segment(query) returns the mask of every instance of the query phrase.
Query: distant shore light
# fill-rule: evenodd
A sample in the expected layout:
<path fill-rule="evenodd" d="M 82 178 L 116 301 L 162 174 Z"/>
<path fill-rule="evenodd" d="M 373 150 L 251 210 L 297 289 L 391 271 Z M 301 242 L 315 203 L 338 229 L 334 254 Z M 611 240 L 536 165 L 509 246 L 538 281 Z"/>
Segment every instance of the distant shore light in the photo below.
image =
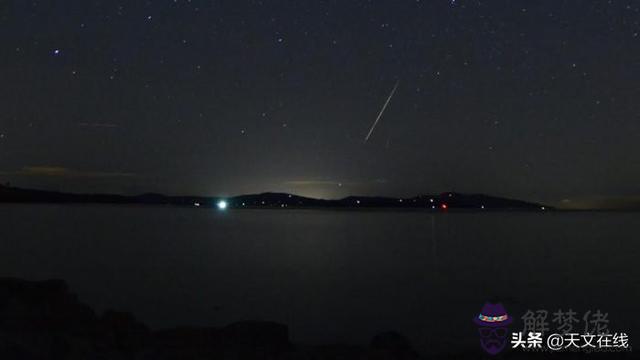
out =
<path fill-rule="evenodd" d="M 228 203 L 224 200 L 220 200 L 217 204 L 218 209 L 223 210 L 227 209 L 228 205 Z"/>

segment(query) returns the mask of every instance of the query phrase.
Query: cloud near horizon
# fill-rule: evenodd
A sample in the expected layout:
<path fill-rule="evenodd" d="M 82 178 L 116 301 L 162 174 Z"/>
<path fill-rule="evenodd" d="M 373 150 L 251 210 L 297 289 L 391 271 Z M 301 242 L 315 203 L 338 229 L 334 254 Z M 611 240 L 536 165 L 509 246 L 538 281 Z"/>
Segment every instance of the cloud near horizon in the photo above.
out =
<path fill-rule="evenodd" d="M 131 177 L 135 177 L 136 173 L 118 172 L 88 171 L 80 170 L 57 166 L 23 166 L 20 170 L 14 171 L 0 171 L 0 175 L 11 176 L 22 176 L 45 177 L 83 178 L 112 178 Z"/>
<path fill-rule="evenodd" d="M 77 124 L 79 125 L 77 126 L 83 127 L 102 128 L 118 128 L 119 126 L 118 124 L 112 123 L 92 123 L 82 122 Z"/>
<path fill-rule="evenodd" d="M 313 179 L 309 180 L 293 180 L 283 182 L 287 185 L 298 186 L 356 186 L 370 184 L 383 184 L 388 181 L 385 179 L 376 179 L 372 181 L 346 181 L 326 180 L 322 180 Z"/>
<path fill-rule="evenodd" d="M 573 199 L 564 199 L 555 204 L 559 209 L 570 210 L 587 210 L 591 209 L 610 210 L 629 210 L 640 209 L 640 195 L 630 195 L 628 196 L 589 196 Z"/>

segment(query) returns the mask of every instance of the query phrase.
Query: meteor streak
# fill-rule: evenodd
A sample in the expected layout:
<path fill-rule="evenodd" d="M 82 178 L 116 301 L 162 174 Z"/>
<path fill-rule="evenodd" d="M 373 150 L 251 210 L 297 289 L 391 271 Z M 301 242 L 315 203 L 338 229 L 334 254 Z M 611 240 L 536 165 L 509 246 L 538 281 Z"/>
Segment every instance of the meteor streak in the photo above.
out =
<path fill-rule="evenodd" d="M 395 85 L 389 96 L 384 104 L 377 117 L 364 140 L 365 144 L 368 141 L 378 123 L 395 93 L 399 84 L 399 80 L 398 80 Z"/>

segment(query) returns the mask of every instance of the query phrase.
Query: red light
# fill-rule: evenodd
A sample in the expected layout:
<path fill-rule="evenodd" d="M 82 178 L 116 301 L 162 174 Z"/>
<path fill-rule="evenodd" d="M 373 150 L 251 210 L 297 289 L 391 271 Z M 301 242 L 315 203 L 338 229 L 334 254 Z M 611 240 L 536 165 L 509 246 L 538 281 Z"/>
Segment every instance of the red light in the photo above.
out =
<path fill-rule="evenodd" d="M 445 210 L 449 207 L 448 206 L 447 204 L 441 204 L 441 209 Z"/>

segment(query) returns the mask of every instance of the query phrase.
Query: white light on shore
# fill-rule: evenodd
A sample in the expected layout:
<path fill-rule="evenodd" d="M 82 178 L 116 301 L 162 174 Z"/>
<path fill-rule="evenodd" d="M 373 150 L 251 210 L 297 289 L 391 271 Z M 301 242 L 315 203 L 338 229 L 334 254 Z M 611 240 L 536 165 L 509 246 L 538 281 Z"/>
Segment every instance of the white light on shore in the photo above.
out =
<path fill-rule="evenodd" d="M 219 210 L 223 210 L 227 209 L 228 205 L 227 201 L 221 200 L 217 203 L 217 206 Z"/>

